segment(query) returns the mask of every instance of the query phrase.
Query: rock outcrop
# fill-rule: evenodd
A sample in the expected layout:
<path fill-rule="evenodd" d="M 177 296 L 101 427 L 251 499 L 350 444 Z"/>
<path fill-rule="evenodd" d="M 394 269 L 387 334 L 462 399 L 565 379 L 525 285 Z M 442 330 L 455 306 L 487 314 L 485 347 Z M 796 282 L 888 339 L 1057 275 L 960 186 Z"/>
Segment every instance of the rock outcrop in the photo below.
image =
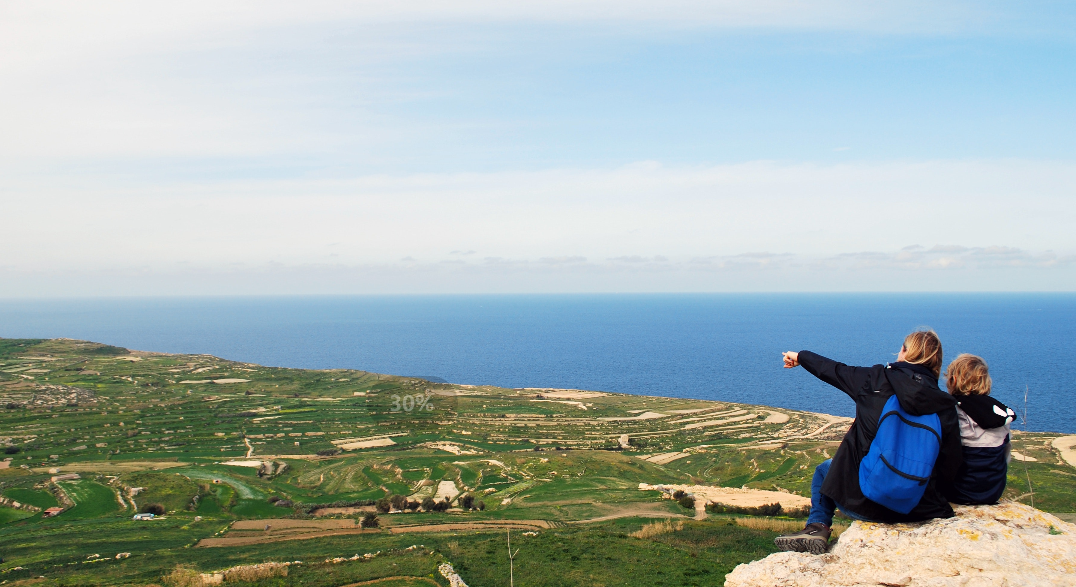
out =
<path fill-rule="evenodd" d="M 781 552 L 751 563 L 737 566 L 726 578 L 725 587 L 899 587 L 1076 586 L 1076 525 L 1067 523 L 1051 515 L 1022 504 L 1006 503 L 995 506 L 974 506 L 956 507 L 956 517 L 917 524 L 881 524 L 854 522 L 827 554 L 819 556 L 802 553 Z"/>

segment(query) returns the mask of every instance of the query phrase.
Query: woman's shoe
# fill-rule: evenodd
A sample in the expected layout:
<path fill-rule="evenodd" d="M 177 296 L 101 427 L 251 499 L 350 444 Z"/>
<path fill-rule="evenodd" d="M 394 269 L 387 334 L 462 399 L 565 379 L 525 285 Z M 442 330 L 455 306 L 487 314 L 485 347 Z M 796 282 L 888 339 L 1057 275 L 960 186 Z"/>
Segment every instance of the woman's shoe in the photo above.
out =
<path fill-rule="evenodd" d="M 804 529 L 796 533 L 780 536 L 775 539 L 776 546 L 783 551 L 806 552 L 813 554 L 823 554 L 828 550 L 831 531 L 830 527 L 821 523 L 813 523 L 807 525 Z"/>

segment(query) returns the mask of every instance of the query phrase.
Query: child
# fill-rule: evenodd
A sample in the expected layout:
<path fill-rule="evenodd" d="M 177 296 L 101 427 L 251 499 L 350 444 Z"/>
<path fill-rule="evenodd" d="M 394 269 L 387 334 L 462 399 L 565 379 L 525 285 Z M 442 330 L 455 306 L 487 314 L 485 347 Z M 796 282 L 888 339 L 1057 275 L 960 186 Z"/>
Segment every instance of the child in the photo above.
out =
<path fill-rule="evenodd" d="M 952 482 L 943 488 L 945 495 L 951 502 L 972 505 L 997 503 L 1005 488 L 1008 462 L 1010 458 L 1010 425 L 1016 415 L 1012 410 L 989 396 L 992 384 L 987 365 L 982 358 L 969 354 L 960 354 L 949 366 L 945 374 L 948 391 L 958 401 L 957 412 L 962 444 L 963 462 Z"/>

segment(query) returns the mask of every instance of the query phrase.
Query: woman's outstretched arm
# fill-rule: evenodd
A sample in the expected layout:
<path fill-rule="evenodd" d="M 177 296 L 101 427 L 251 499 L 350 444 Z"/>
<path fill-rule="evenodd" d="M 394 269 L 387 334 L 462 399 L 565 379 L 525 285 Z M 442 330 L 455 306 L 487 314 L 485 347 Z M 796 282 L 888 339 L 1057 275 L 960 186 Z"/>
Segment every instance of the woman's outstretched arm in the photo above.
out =
<path fill-rule="evenodd" d="M 854 399 L 870 384 L 870 368 L 860 367 L 852 367 L 809 351 L 794 352 L 790 351 L 783 354 L 784 368 L 803 367 L 814 376 L 844 392 Z"/>

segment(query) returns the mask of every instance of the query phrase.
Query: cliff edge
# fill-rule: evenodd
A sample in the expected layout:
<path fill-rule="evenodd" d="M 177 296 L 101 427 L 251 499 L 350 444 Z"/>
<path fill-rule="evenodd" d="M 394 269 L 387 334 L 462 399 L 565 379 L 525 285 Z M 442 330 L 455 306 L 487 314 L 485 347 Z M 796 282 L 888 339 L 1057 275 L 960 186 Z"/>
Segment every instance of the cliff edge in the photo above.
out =
<path fill-rule="evenodd" d="M 775 553 L 761 560 L 737 566 L 726 578 L 725 587 L 897 587 L 1076 586 L 1076 526 L 1023 504 L 1006 503 L 994 506 L 957 506 L 955 517 L 918 524 L 898 524 L 894 525 L 854 522 L 827 554 L 819 556 L 789 552 Z"/>

